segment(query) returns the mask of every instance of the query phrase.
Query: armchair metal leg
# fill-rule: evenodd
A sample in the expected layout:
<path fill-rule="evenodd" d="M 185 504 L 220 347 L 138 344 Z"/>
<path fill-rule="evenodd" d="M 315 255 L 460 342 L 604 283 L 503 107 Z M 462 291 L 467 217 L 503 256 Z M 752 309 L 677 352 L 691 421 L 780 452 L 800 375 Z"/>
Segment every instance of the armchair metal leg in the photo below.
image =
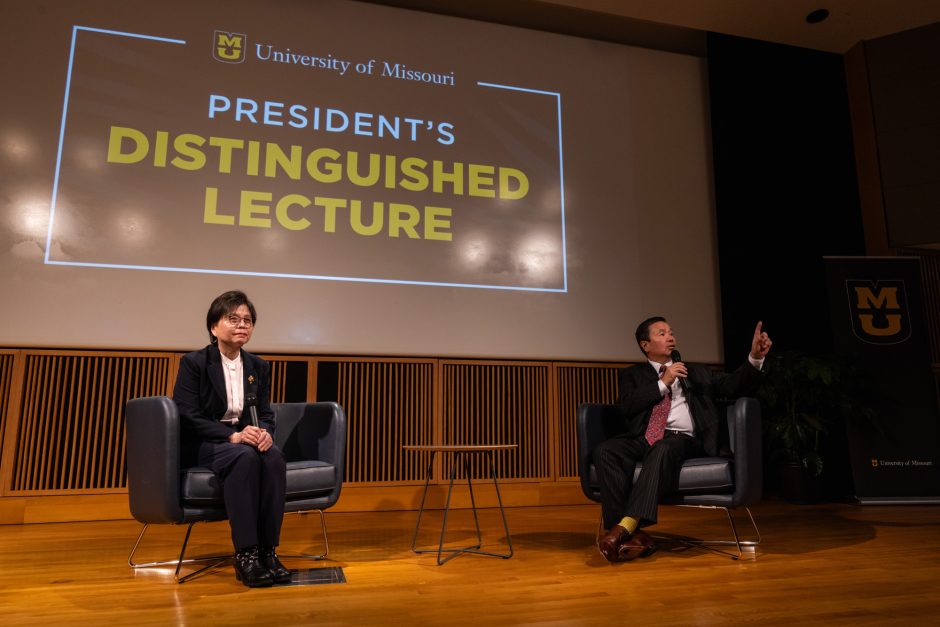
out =
<path fill-rule="evenodd" d="M 324 511 L 318 509 L 312 511 L 316 511 L 319 515 L 320 523 L 324 541 L 325 549 L 323 553 L 318 555 L 312 555 L 303 553 L 297 554 L 280 554 L 280 557 L 305 559 L 322 560 L 327 558 L 329 554 L 329 547 L 327 529 L 325 523 Z M 306 515 L 309 512 L 305 511 L 303 512 L 296 512 L 302 515 Z"/>
<path fill-rule="evenodd" d="M 208 570 L 216 567 L 232 559 L 232 554 L 221 554 L 192 558 L 186 558 L 185 553 L 195 521 L 188 524 L 178 559 L 161 561 L 145 562 L 135 562 L 134 557 L 150 524 L 144 524 L 127 558 L 128 566 L 135 569 L 175 565 L 174 577 L 180 585 Z M 327 558 L 329 554 L 329 545 L 324 513 L 322 510 L 315 510 L 319 515 L 325 548 L 324 553 L 317 555 L 302 554 L 280 555 L 283 557 L 320 560 Z M 205 564 L 200 568 L 180 578 L 180 572 L 183 564 Z M 303 515 L 308 512 L 299 512 Z"/>
<path fill-rule="evenodd" d="M 654 535 L 653 539 L 662 544 L 674 543 L 707 550 L 726 556 L 734 560 L 741 560 L 746 554 L 754 556 L 756 547 L 761 541 L 761 536 L 752 513 L 748 507 L 743 507 L 748 516 L 757 539 L 742 540 L 739 534 L 730 509 L 726 507 L 705 505 L 678 505 L 682 507 L 692 507 L 706 509 L 721 509 L 725 511 L 734 537 L 734 540 L 700 540 L 694 539 L 665 537 Z M 716 546 L 734 546 L 737 550 L 737 556 L 733 553 L 716 548 Z M 602 529 L 602 518 L 598 519 L 598 536 Z"/>
<path fill-rule="evenodd" d="M 752 513 L 748 507 L 743 507 L 748 516 L 757 539 L 742 540 L 739 534 L 730 509 L 726 507 L 706 505 L 679 505 L 683 507 L 693 507 L 707 509 L 721 509 L 725 511 L 734 537 L 734 540 L 699 540 L 679 539 L 675 540 L 682 544 L 702 548 L 729 557 L 734 560 L 741 560 L 746 554 L 754 556 L 757 545 L 761 543 L 761 536 Z M 733 553 L 716 548 L 716 546 L 734 546 L 737 550 L 737 556 Z"/>
<path fill-rule="evenodd" d="M 185 559 L 185 553 L 194 523 L 188 524 L 178 560 L 173 560 L 138 563 L 133 561 L 137 550 L 149 525 L 144 524 L 129 554 L 127 562 L 130 567 L 137 569 L 159 566 L 176 565 L 174 576 L 178 583 L 182 584 L 201 573 L 217 566 L 231 559 L 231 554 L 209 556 Z M 203 563 L 208 562 L 205 566 L 182 577 L 178 576 L 183 564 Z"/>

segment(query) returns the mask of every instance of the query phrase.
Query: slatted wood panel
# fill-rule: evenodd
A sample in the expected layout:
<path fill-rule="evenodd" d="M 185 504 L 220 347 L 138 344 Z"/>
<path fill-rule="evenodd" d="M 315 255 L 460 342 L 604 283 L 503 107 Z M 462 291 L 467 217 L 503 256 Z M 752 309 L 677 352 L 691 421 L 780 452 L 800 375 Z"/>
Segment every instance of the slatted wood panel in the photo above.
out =
<path fill-rule="evenodd" d="M 574 478 L 578 477 L 577 458 L 576 411 L 580 403 L 616 403 L 618 391 L 618 366 L 586 366 L 578 363 L 570 365 L 557 365 L 555 369 L 559 411 L 558 462 L 558 478 Z"/>
<path fill-rule="evenodd" d="M 11 478 L 7 494 L 100 493 L 124 488 L 126 484 L 124 409 L 127 400 L 138 397 L 167 394 L 171 354 L 123 354 L 116 356 L 103 354 L 42 352 L 24 355 L 25 367 Z"/>
<path fill-rule="evenodd" d="M 3 451 L 3 438 L 6 431 L 7 415 L 12 387 L 14 362 L 16 353 L 13 351 L 0 351 L 0 451 Z"/>
<path fill-rule="evenodd" d="M 348 485 L 407 486 L 421 483 L 431 454 L 402 451 L 403 444 L 464 443 L 513 443 L 519 449 L 497 455 L 497 471 L 502 481 L 541 482 L 574 477 L 574 410 L 580 401 L 612 401 L 616 392 L 615 374 L 617 365 L 390 358 L 331 358 L 308 356 L 268 356 L 272 369 L 272 402 L 282 402 L 317 393 L 317 372 L 323 359 L 338 365 L 336 397 L 348 416 L 347 481 Z M 132 397 L 169 394 L 180 355 L 173 353 L 147 353 L 33 350 L 0 350 L 0 390 L 6 437 L 0 462 L 1 489 L 5 497 L 119 493 L 125 489 L 124 405 Z M 483 480 L 488 476 L 481 457 L 474 457 L 473 476 Z M 443 481 L 443 464 L 437 463 L 432 481 Z"/>
<path fill-rule="evenodd" d="M 262 356 L 271 365 L 270 403 L 313 401 L 316 397 L 310 394 L 310 387 L 315 388 L 314 382 L 316 369 L 316 359 L 307 357 L 269 356 Z"/>
<path fill-rule="evenodd" d="M 339 379 L 338 402 L 345 409 L 347 420 L 346 482 L 357 484 L 406 483 L 423 481 L 430 455 L 403 451 L 402 446 L 406 444 L 432 444 L 434 435 L 434 361 L 398 361 L 388 360 L 344 361 L 339 361 Z"/>
<path fill-rule="evenodd" d="M 271 375 L 270 403 L 277 403 L 284 402 L 286 395 L 287 376 L 286 375 L 288 362 L 282 360 L 278 360 L 267 358 L 271 367 Z"/>
<path fill-rule="evenodd" d="M 550 391 L 550 363 L 510 365 L 464 362 L 442 362 L 442 444 L 517 444 L 519 449 L 493 454 L 497 476 L 508 479 L 547 479 L 552 477 L 551 459 L 553 418 Z M 484 478 L 490 476 L 482 455 L 472 458 L 471 472 L 473 477 Z"/>

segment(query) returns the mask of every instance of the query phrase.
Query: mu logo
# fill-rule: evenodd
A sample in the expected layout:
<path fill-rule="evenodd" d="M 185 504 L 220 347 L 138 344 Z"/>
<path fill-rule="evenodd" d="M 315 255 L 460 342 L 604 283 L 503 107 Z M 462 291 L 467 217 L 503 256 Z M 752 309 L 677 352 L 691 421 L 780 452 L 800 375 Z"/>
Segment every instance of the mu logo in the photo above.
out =
<path fill-rule="evenodd" d="M 236 33 L 232 33 L 216 30 L 214 32 L 212 49 L 214 58 L 218 61 L 228 63 L 242 63 L 245 59 L 245 52 L 247 45 L 247 35 Z"/>
<path fill-rule="evenodd" d="M 898 344 L 910 338 L 911 331 L 904 280 L 894 280 L 868 281 L 862 280 L 848 280 L 846 284 L 854 334 L 864 342 L 875 344 Z"/>

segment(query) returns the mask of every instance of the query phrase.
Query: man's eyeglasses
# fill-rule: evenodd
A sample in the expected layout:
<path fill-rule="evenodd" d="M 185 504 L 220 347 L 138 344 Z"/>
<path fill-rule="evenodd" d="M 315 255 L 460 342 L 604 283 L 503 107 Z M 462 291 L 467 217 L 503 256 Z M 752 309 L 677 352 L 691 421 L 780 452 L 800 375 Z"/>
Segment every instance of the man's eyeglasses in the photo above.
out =
<path fill-rule="evenodd" d="M 253 320 L 247 317 L 243 318 L 235 314 L 231 314 L 223 318 L 229 325 L 233 327 L 237 327 L 241 324 L 250 329 L 253 325 Z"/>

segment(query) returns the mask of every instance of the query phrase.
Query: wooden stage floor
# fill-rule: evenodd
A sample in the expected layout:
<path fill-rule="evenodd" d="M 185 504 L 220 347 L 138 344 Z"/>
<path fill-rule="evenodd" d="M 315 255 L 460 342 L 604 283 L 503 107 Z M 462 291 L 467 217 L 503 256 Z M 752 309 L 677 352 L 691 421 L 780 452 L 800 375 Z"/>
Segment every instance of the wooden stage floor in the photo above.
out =
<path fill-rule="evenodd" d="M 168 569 L 131 570 L 125 559 L 140 527 L 134 521 L 120 521 L 0 526 L 0 613 L 4 624 L 189 625 L 599 625 L 852 624 L 936 624 L 940 615 L 940 506 L 860 506 L 849 504 L 793 505 L 769 499 L 753 509 L 764 538 L 754 560 L 736 561 L 698 550 L 665 549 L 644 560 L 611 565 L 599 555 L 593 543 L 599 508 L 590 506 L 511 508 L 507 513 L 516 555 L 510 559 L 463 555 L 439 567 L 433 555 L 414 555 L 410 546 L 416 512 L 364 513 L 327 513 L 332 555 L 324 562 L 285 561 L 288 567 L 341 566 L 348 583 L 250 590 L 237 583 L 228 565 L 179 586 Z M 722 512 L 665 507 L 656 530 L 661 534 L 721 536 L 728 529 Z M 318 517 L 287 515 L 280 552 L 317 551 Z M 170 556 L 178 551 L 184 527 L 152 527 L 142 559 Z M 197 524 L 191 543 L 196 552 L 224 551 L 228 545 L 228 523 Z M 497 509 L 481 511 L 484 546 L 500 552 L 505 546 Z M 473 520 L 465 509 L 452 515 L 451 545 L 470 540 Z M 434 511 L 423 528 L 418 544 L 434 543 L 441 513 Z"/>

